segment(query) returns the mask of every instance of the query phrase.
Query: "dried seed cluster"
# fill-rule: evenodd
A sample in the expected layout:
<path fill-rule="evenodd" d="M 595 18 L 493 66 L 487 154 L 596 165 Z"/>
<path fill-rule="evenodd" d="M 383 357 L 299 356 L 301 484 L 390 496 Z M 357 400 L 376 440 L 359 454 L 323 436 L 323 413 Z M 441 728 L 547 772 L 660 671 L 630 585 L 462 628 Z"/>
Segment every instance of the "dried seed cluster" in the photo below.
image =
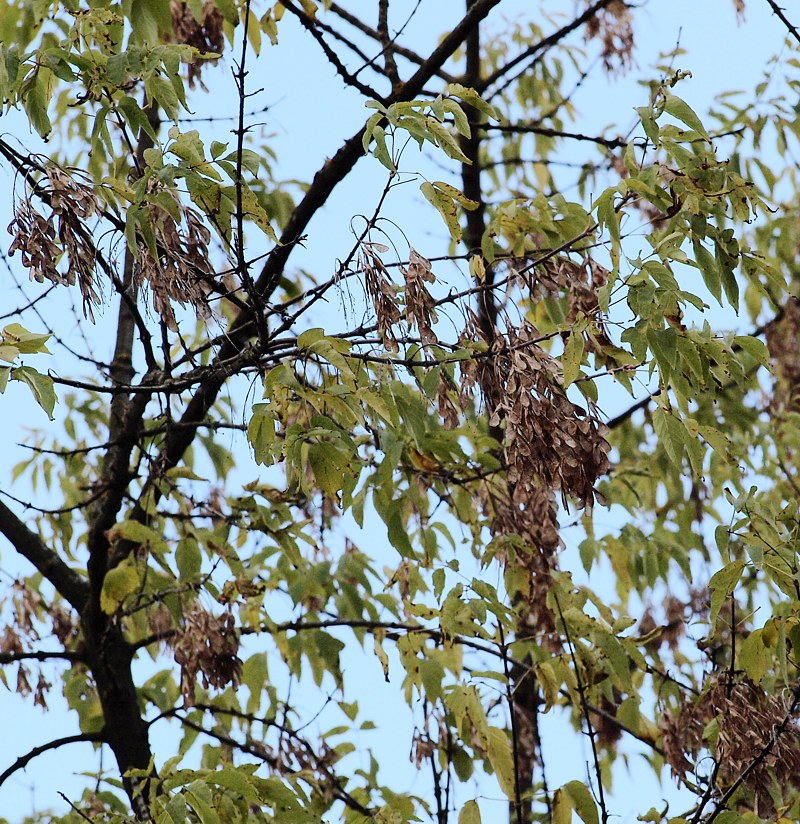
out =
<path fill-rule="evenodd" d="M 633 17 L 627 3 L 623 0 L 613 0 L 606 7 L 591 18 L 586 25 L 586 40 L 598 38 L 601 44 L 601 55 L 605 70 L 610 73 L 623 72 L 633 64 L 634 36 L 632 24 Z"/>
<path fill-rule="evenodd" d="M 540 334 L 530 323 L 524 322 L 519 326 L 509 328 L 505 336 L 498 335 L 491 345 L 492 356 L 481 360 L 480 382 L 490 415 L 490 426 L 505 425 L 504 447 L 509 483 L 520 491 L 514 495 L 523 506 L 525 497 L 541 487 L 561 493 L 563 497 L 574 496 L 582 507 L 592 507 L 595 498 L 594 483 L 609 469 L 608 454 L 610 448 L 604 437 L 605 427 L 593 413 L 585 411 L 568 399 L 559 383 L 557 362 L 539 346 Z"/>
<path fill-rule="evenodd" d="M 196 19 L 187 2 L 180 0 L 171 0 L 170 4 L 174 42 L 186 44 L 196 49 L 202 55 L 213 54 L 220 55 L 224 48 L 224 18 L 212 0 L 204 0 L 201 19 Z M 188 83 L 193 87 L 196 81 L 205 89 L 201 79 L 201 70 L 205 62 L 216 62 L 216 59 L 194 60 L 188 64 Z"/>
<path fill-rule="evenodd" d="M 137 283 L 147 283 L 152 293 L 154 308 L 170 329 L 176 332 L 177 324 L 172 304 L 176 302 L 182 306 L 190 305 L 199 317 L 208 318 L 210 314 L 204 281 L 211 269 L 208 253 L 208 246 L 211 236 L 200 215 L 190 208 L 181 206 L 180 210 L 185 224 L 185 230 L 170 212 L 152 203 L 149 207 L 151 222 L 155 230 L 158 249 L 157 257 L 153 256 L 151 249 L 142 243 L 138 248 L 138 266 L 136 270 Z"/>
<path fill-rule="evenodd" d="M 787 787 L 800 787 L 800 727 L 784 697 L 770 694 L 748 679 L 743 679 L 729 687 L 727 674 L 709 678 L 707 687 L 696 701 L 685 703 L 677 713 L 664 712 L 660 720 L 665 761 L 670 765 L 674 776 L 682 779 L 696 771 L 696 765 L 704 750 L 711 749 L 719 766 L 718 785 L 723 791 L 747 772 L 744 783 L 751 792 L 753 809 L 758 815 L 771 817 L 775 809 L 771 791 L 776 785 L 785 792 Z"/>
<path fill-rule="evenodd" d="M 228 686 L 237 686 L 240 680 L 242 663 L 238 656 L 239 641 L 233 616 L 227 612 L 219 616 L 214 616 L 196 603 L 185 615 L 184 624 L 173 640 L 174 659 L 181 667 L 181 691 L 186 707 L 194 706 L 197 674 L 202 675 L 203 688 L 213 687 L 221 690 Z"/>
<path fill-rule="evenodd" d="M 399 267 L 405 279 L 405 290 L 404 295 L 405 301 L 406 319 L 409 326 L 418 330 L 423 347 L 438 344 L 438 339 L 433 330 L 433 324 L 438 320 L 434 309 L 435 303 L 425 284 L 434 283 L 436 279 L 432 271 L 431 262 L 411 248 L 409 255 L 409 267 Z"/>
<path fill-rule="evenodd" d="M 46 218 L 34 208 L 30 198 L 24 198 L 18 204 L 8 230 L 15 237 L 8 251 L 11 256 L 17 251 L 21 252 L 23 265 L 30 270 L 30 277 L 40 283 L 47 281 L 57 285 L 78 286 L 82 295 L 84 315 L 94 320 L 93 308 L 99 305 L 101 297 L 95 278 L 97 250 L 90 232 L 84 222 L 99 212 L 99 206 L 90 188 L 77 182 L 57 166 L 48 166 L 45 171 L 48 182 L 44 196 L 50 207 L 50 213 Z M 58 267 L 64 256 L 68 265 Z"/>
<path fill-rule="evenodd" d="M 358 260 L 359 269 L 364 272 L 366 292 L 372 301 L 376 314 L 378 332 L 387 351 L 398 352 L 399 348 L 394 328 L 400 321 L 402 316 L 397 302 L 398 294 L 397 289 L 380 255 L 388 251 L 388 247 L 372 242 L 364 242 L 361 247 Z"/>

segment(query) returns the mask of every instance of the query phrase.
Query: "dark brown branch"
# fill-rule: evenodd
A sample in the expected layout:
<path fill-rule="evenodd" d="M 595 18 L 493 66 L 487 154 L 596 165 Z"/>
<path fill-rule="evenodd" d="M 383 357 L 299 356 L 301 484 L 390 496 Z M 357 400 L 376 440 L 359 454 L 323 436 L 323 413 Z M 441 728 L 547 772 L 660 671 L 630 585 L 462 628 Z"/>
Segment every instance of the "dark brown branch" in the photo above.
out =
<path fill-rule="evenodd" d="M 582 14 L 560 29 L 531 46 L 491 74 L 482 83 L 479 92 L 487 89 L 510 71 L 524 61 L 535 57 L 558 43 L 575 30 L 593 18 L 597 13 L 610 4 L 613 0 L 598 0 L 586 9 Z"/>
<path fill-rule="evenodd" d="M 349 72 L 336 53 L 328 44 L 316 26 L 314 20 L 304 11 L 294 6 L 291 0 L 286 0 L 283 4 L 285 8 L 297 17 L 301 24 L 312 36 L 316 40 L 326 57 L 346 84 L 356 89 L 368 98 L 384 102 L 384 98 L 374 89 L 361 81 L 353 74 Z"/>
<path fill-rule="evenodd" d="M 382 52 L 384 59 L 385 72 L 392 84 L 393 89 L 398 88 L 401 82 L 394 56 L 394 44 L 389 33 L 388 15 L 389 9 L 389 0 L 379 0 L 379 17 L 377 29 L 382 47 Z"/>
<path fill-rule="evenodd" d="M 612 138 L 607 138 L 563 131 L 530 123 L 500 124 L 485 123 L 481 125 L 482 129 L 504 133 L 516 134 L 521 133 L 529 133 L 552 137 L 559 137 L 572 140 L 595 143 L 611 149 L 622 148 L 628 146 L 628 141 L 620 137 Z"/>
<path fill-rule="evenodd" d="M 108 424 L 108 441 L 113 445 L 106 451 L 98 486 L 101 494 L 88 513 L 87 549 L 88 553 L 89 597 L 80 617 L 86 648 L 86 659 L 93 676 L 105 724 L 104 739 L 113 752 L 131 806 L 139 820 L 150 820 L 149 802 L 152 770 L 152 757 L 146 725 L 140 711 L 138 696 L 131 669 L 132 653 L 119 623 L 112 620 L 101 607 L 101 594 L 109 565 L 110 545 L 108 531 L 116 522 L 121 508 L 130 491 L 132 452 L 140 440 L 144 414 L 150 399 L 150 395 L 121 392 L 113 395 Z M 134 254 L 126 245 L 123 291 L 119 312 L 114 355 L 111 371 L 112 385 L 130 384 L 134 375 L 132 356 L 135 323 L 136 287 L 133 276 Z M 138 135 L 136 169 L 143 168 L 144 152 L 153 146 L 153 140 L 144 129 Z M 159 126 L 158 107 L 152 105 L 145 110 L 154 132 Z M 146 778 L 129 776 L 131 769 L 145 772 Z M 153 380 L 153 366 L 142 380 L 146 383 Z"/>
<path fill-rule="evenodd" d="M 512 751 L 514 782 L 514 794 L 513 807 L 515 814 L 515 824 L 523 824 L 523 807 L 520 782 L 521 772 L 520 768 L 519 735 L 516 707 L 513 693 L 514 689 L 511 669 L 509 665 L 508 652 L 502 623 L 497 623 L 500 637 L 500 648 L 506 684 L 506 697 L 509 711 L 512 745 Z"/>
<path fill-rule="evenodd" d="M 53 550 L 46 546 L 42 539 L 22 522 L 4 503 L 0 500 L 0 531 L 12 545 L 17 552 L 33 564 L 36 568 L 70 604 L 76 611 L 81 611 L 86 604 L 89 592 L 88 583 L 76 572 L 69 567 Z"/>
<path fill-rule="evenodd" d="M 104 740 L 101 732 L 95 733 L 84 733 L 65 737 L 52 741 L 47 744 L 36 747 L 23 756 L 19 757 L 14 763 L 0 774 L 0 787 L 11 776 L 15 773 L 24 768 L 35 758 L 44 753 L 61 747 L 68 744 L 89 742 L 90 743 L 100 743 Z"/>
<path fill-rule="evenodd" d="M 661 393 L 661 388 L 653 391 L 610 420 L 606 424 L 607 428 L 611 430 L 616 429 L 627 421 L 637 412 L 648 407 L 651 401 Z"/>
<path fill-rule="evenodd" d="M 787 17 L 785 16 L 784 11 L 774 0 L 766 0 L 775 15 L 781 20 L 791 35 L 800 43 L 800 34 L 795 26 L 791 24 Z"/>
<path fill-rule="evenodd" d="M 361 32 L 379 43 L 381 38 L 379 33 L 356 16 L 332 1 L 328 10 L 335 14 Z M 393 48 L 396 54 L 403 57 L 418 66 L 424 65 L 427 61 L 417 53 L 395 42 Z M 448 83 L 457 82 L 457 77 L 438 68 L 433 74 Z M 367 65 L 374 65 L 374 59 L 368 61 Z"/>
<path fill-rule="evenodd" d="M 568 626 L 564 618 L 557 594 L 554 593 L 554 599 L 567 643 L 574 670 L 582 714 L 590 742 L 592 752 L 598 797 L 601 813 L 602 824 L 608 824 L 608 812 L 605 801 L 605 797 L 595 731 L 591 719 L 589 706 L 583 681 Z"/>
<path fill-rule="evenodd" d="M 64 793 L 59 791 L 59 795 L 71 808 L 75 813 L 90 824 L 94 824 L 91 818 L 90 818 L 75 805 Z"/>
<path fill-rule="evenodd" d="M 63 660 L 73 662 L 80 662 L 85 660 L 85 656 L 77 652 L 65 651 L 55 651 L 51 652 L 41 651 L 35 651 L 31 652 L 0 652 L 0 665 L 12 663 L 24 660 L 36 660 L 40 662 L 50 660 Z"/>
<path fill-rule="evenodd" d="M 244 185 L 243 166 L 245 137 L 248 130 L 245 126 L 246 82 L 247 75 L 246 64 L 251 8 L 250 0 L 246 0 L 244 11 L 244 30 L 242 34 L 241 52 L 236 69 L 233 73 L 238 95 L 238 120 L 235 132 L 236 140 L 235 183 L 235 216 L 236 230 L 234 246 L 236 258 L 236 271 L 245 289 L 249 300 L 255 309 L 254 320 L 259 339 L 263 345 L 268 334 L 264 314 L 264 307 L 259 294 L 255 287 L 251 273 L 251 268 L 246 259 L 244 230 L 245 212 L 243 205 L 243 189 Z"/>

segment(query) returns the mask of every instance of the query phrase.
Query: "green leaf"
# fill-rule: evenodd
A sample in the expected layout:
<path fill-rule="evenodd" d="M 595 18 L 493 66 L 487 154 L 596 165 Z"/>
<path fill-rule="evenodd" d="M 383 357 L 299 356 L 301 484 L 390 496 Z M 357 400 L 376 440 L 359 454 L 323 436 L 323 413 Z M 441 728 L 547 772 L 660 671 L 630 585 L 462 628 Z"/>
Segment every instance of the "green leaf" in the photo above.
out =
<path fill-rule="evenodd" d="M 713 627 L 716 623 L 717 617 L 724 601 L 734 590 L 741 577 L 746 564 L 745 560 L 739 559 L 727 565 L 713 574 L 709 582 L 709 587 L 712 591 L 711 599 L 710 620 Z"/>
<path fill-rule="evenodd" d="M 563 788 L 559 788 L 554 794 L 553 799 L 552 812 L 552 816 L 551 820 L 552 824 L 572 824 L 572 806 L 568 795 Z"/>
<path fill-rule="evenodd" d="M 562 360 L 563 376 L 563 385 L 565 389 L 569 386 L 576 380 L 580 373 L 584 350 L 584 345 L 583 326 L 578 326 L 571 329 L 565 346 Z"/>
<path fill-rule="evenodd" d="M 327 442 L 322 442 L 309 445 L 308 456 L 309 463 L 313 472 L 316 483 L 323 492 L 334 499 L 342 489 L 344 480 L 344 468 L 342 464 L 343 453 L 335 445 Z"/>
<path fill-rule="evenodd" d="M 704 137 L 708 140 L 708 134 L 700 119 L 688 104 L 680 98 L 669 93 L 665 93 L 664 111 L 679 120 Z"/>
<path fill-rule="evenodd" d="M 0 344 L 0 359 L 8 363 L 13 363 L 20 354 L 19 350 L 14 346 L 4 344 Z"/>
<path fill-rule="evenodd" d="M 572 805 L 574 809 L 585 824 L 599 824 L 599 817 L 596 805 L 591 793 L 584 783 L 574 780 L 564 785 L 564 790 L 570 798 Z"/>
<path fill-rule="evenodd" d="M 372 137 L 375 142 L 374 156 L 381 162 L 381 164 L 393 173 L 397 170 L 386 143 L 386 133 L 384 128 L 380 125 L 376 125 L 372 131 Z"/>
<path fill-rule="evenodd" d="M 41 137 L 47 138 L 52 130 L 52 125 L 48 113 L 49 106 L 53 88 L 51 71 L 42 67 L 37 70 L 35 77 L 28 92 L 22 98 L 25 109 L 31 124 Z"/>
<path fill-rule="evenodd" d="M 304 350 L 309 349 L 312 345 L 321 340 L 325 337 L 325 330 L 320 327 L 316 327 L 307 330 L 300 334 L 297 339 L 297 345 L 300 350 Z"/>
<path fill-rule="evenodd" d="M 678 468 L 682 468 L 683 462 L 684 447 L 686 443 L 687 433 L 685 428 L 673 413 L 659 406 L 654 410 L 652 418 L 655 432 L 673 464 Z"/>
<path fill-rule="evenodd" d="M 116 524 L 107 531 L 108 542 L 112 544 L 121 540 L 126 540 L 144 547 L 164 548 L 167 544 L 163 536 L 147 525 L 133 520 L 125 520 Z"/>
<path fill-rule="evenodd" d="M 140 587 L 140 579 L 136 568 L 135 561 L 132 557 L 128 557 L 113 569 L 106 573 L 100 596 L 100 605 L 103 612 L 109 615 L 115 614 L 127 597 L 135 592 Z"/>
<path fill-rule="evenodd" d="M 434 137 L 437 144 L 449 157 L 465 164 L 471 164 L 471 160 L 464 154 L 455 138 L 447 127 L 446 127 L 433 117 L 427 117 L 425 123 L 427 128 Z"/>
<path fill-rule="evenodd" d="M 464 208 L 469 211 L 475 210 L 479 207 L 479 203 L 467 197 L 457 188 L 443 181 L 434 181 L 433 186 L 449 198 L 453 200 Z"/>
<path fill-rule="evenodd" d="M 243 209 L 246 217 L 255 222 L 258 227 L 274 242 L 277 243 L 278 239 L 269 217 L 264 208 L 259 201 L 256 195 L 246 184 L 242 184 L 241 191 Z"/>
<path fill-rule="evenodd" d="M 476 91 L 470 87 L 466 87 L 459 83 L 451 83 L 446 86 L 443 93 L 460 99 L 465 103 L 473 107 L 488 117 L 495 120 L 499 120 L 497 110 L 491 105 L 482 99 Z"/>
<path fill-rule="evenodd" d="M 613 265 L 614 271 L 618 269 L 620 257 L 621 240 L 620 219 L 614 204 L 615 189 L 608 189 L 598 198 L 596 206 L 599 226 L 607 229 L 611 238 L 611 248 L 610 253 Z"/>
<path fill-rule="evenodd" d="M 389 680 L 389 661 L 388 656 L 382 644 L 383 637 L 383 633 L 377 631 L 374 636 L 374 651 L 380 662 L 383 670 L 384 679 L 388 684 Z"/>
<path fill-rule="evenodd" d="M 767 674 L 771 660 L 771 656 L 764 643 L 762 629 L 758 629 L 751 632 L 739 645 L 737 651 L 737 662 L 740 668 L 744 669 L 750 679 L 756 684 L 760 684 Z"/>
<path fill-rule="evenodd" d="M 459 813 L 458 820 L 458 824 L 481 824 L 481 819 L 480 808 L 475 800 L 470 800 L 464 805 Z"/>
<path fill-rule="evenodd" d="M 187 536 L 180 541 L 176 550 L 176 556 L 175 558 L 179 573 L 182 579 L 191 580 L 198 576 L 201 570 L 202 562 L 202 556 L 201 551 L 196 539 L 192 536 Z"/>
<path fill-rule="evenodd" d="M 259 21 L 256 15 L 252 9 L 249 10 L 248 27 L 248 40 L 252 49 L 257 57 L 260 53 L 261 45 L 261 30 Z"/>
<path fill-rule="evenodd" d="M 31 333 L 19 324 L 13 323 L 5 327 L 2 331 L 2 336 L 5 344 L 9 344 L 16 348 L 20 354 L 31 354 L 42 353 L 51 354 L 45 343 L 53 336 L 50 333 L 42 334 Z"/>
<path fill-rule="evenodd" d="M 734 336 L 734 345 L 738 346 L 754 359 L 757 363 L 766 368 L 770 368 L 770 353 L 765 343 L 757 338 L 750 336 Z"/>
<path fill-rule="evenodd" d="M 47 414 L 50 420 L 54 420 L 53 412 L 57 400 L 53 381 L 49 376 L 41 374 L 34 368 L 27 366 L 22 366 L 11 370 L 10 376 L 12 380 L 21 381 L 29 387 L 36 401 Z"/>

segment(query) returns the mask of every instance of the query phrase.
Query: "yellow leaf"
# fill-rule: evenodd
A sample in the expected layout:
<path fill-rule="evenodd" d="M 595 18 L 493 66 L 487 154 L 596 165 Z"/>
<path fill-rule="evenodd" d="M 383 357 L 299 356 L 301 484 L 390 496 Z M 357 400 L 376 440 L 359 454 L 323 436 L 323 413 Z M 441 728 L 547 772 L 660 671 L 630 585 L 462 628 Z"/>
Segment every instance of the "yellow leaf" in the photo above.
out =
<path fill-rule="evenodd" d="M 511 748 L 506 733 L 498 728 L 490 727 L 488 731 L 488 741 L 489 759 L 497 777 L 501 789 L 508 798 L 514 800 L 514 766 Z"/>

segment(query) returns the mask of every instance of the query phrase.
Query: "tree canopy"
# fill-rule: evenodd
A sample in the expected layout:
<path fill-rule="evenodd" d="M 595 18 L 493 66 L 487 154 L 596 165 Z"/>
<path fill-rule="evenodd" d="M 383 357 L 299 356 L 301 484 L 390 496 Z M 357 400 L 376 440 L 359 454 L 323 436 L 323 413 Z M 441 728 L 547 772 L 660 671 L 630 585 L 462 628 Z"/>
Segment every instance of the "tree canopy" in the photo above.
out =
<path fill-rule="evenodd" d="M 776 15 L 782 37 L 759 85 L 744 94 L 722 94 L 707 113 L 689 106 L 679 44 L 663 42 L 663 55 L 636 53 L 639 6 L 620 0 L 548 4 L 477 0 L 444 4 L 297 0 L 0 0 L 0 120 L 30 127 L 0 134 L 0 162 L 13 180 L 0 343 L 0 409 L 8 441 L 23 441 L 26 456 L 1 470 L 0 516 L 3 556 L 0 671 L 4 685 L 50 713 L 70 711 L 72 734 L 5 745 L 0 787 L 44 753 L 87 743 L 106 756 L 62 814 L 35 820 L 197 822 L 435 821 L 610 822 L 619 764 L 680 788 L 681 809 L 643 798 L 639 820 L 688 824 L 800 821 L 800 328 L 797 157 L 800 141 L 798 29 L 776 2 L 718 2 L 718 15 Z M 287 143 L 268 111 L 282 95 L 315 110 L 327 103 L 309 76 L 295 71 L 318 54 L 343 97 L 315 126 L 323 136 L 351 135 L 318 155 L 309 134 L 287 136 L 303 149 L 303 173 L 286 172 Z M 645 64 L 635 122 L 577 128 L 585 84 L 613 91 L 617 77 Z M 587 760 L 568 765 L 568 781 L 552 781 L 566 739 L 582 741 Z M 374 743 L 382 735 L 421 772 L 407 782 Z M 349 233 L 325 236 L 319 217 L 347 202 Z M 424 15 L 444 24 L 419 48 Z M 408 707 L 402 720 L 384 702 L 388 694 Z"/>

